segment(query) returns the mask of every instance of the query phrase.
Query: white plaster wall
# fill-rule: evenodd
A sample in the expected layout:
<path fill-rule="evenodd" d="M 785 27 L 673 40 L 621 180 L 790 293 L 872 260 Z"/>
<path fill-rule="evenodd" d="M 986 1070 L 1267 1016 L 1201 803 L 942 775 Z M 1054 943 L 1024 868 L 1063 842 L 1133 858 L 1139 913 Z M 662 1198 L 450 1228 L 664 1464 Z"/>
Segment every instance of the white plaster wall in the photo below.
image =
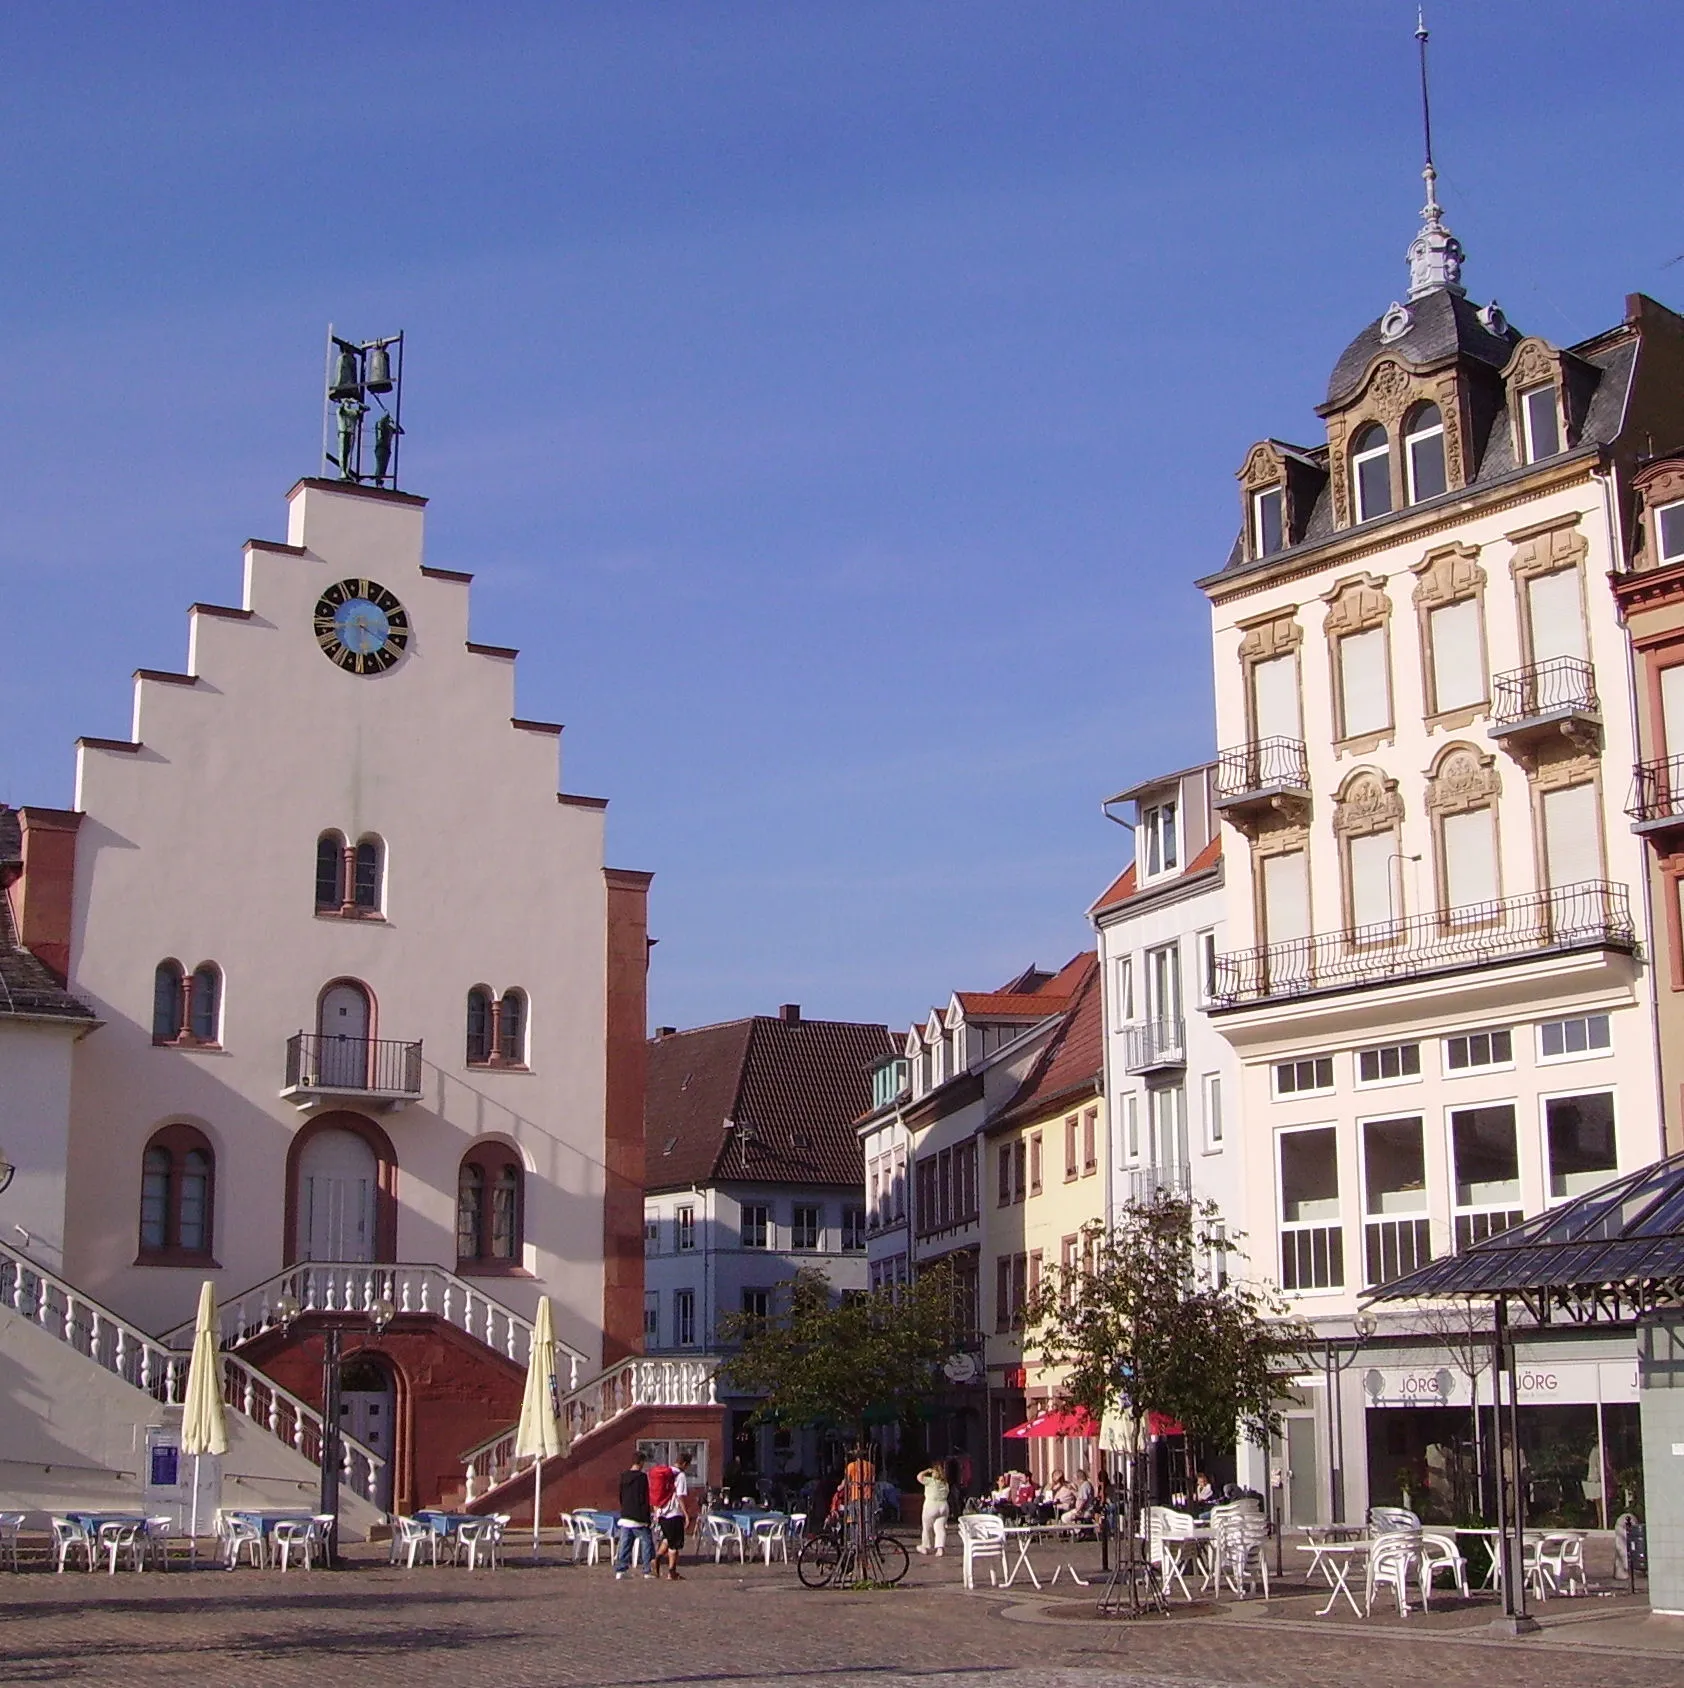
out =
<path fill-rule="evenodd" d="M 79 837 L 71 983 L 109 1024 L 81 1047 L 75 1068 L 69 1277 L 143 1326 L 161 1328 L 190 1315 L 201 1270 L 134 1266 L 141 1148 L 157 1125 L 176 1118 L 199 1124 L 217 1148 L 216 1279 L 223 1298 L 281 1268 L 286 1147 L 304 1117 L 281 1098 L 286 1038 L 314 1026 L 320 988 L 342 974 L 365 981 L 376 1000 L 376 1037 L 425 1041 L 423 1101 L 379 1116 L 399 1159 L 397 1257 L 453 1266 L 457 1164 L 475 1137 L 492 1134 L 518 1144 L 527 1166 L 525 1229 L 531 1278 L 487 1280 L 491 1294 L 529 1313 L 541 1289 L 555 1298 L 559 1337 L 593 1356 L 600 1352 L 604 1104 L 605 908 L 602 813 L 557 802 L 557 739 L 514 726 L 513 660 L 469 651 L 467 584 L 423 574 L 421 509 L 304 484 L 292 494 L 288 540 L 306 551 L 248 550 L 242 619 L 191 616 L 192 686 L 136 681 L 136 753 L 83 749 L 76 804 L 87 813 Z M 404 600 L 413 632 L 407 656 L 387 674 L 363 678 L 336 669 L 318 648 L 311 617 L 322 590 L 341 577 L 373 577 Z M 217 962 L 226 978 L 221 1051 L 153 1048 L 150 1037 L 153 971 L 162 958 Z M 327 827 L 386 840 L 386 921 L 324 920 L 313 915 L 315 840 Z M 474 983 L 529 992 L 531 1072 L 468 1069 L 464 1063 L 465 996 Z"/>
<path fill-rule="evenodd" d="M 65 1242 L 65 1192 L 69 1152 L 72 1051 L 85 1027 L 0 1017 L 0 1154 L 17 1168 L 10 1186 L 0 1197 L 0 1237 L 53 1271 L 62 1271 Z"/>

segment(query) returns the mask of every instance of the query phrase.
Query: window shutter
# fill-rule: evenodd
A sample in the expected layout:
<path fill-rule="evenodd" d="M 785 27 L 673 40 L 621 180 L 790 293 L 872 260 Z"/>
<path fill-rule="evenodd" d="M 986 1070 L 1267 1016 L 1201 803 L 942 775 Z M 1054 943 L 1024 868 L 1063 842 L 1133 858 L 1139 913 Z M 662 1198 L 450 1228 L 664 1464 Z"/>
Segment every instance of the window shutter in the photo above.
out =
<path fill-rule="evenodd" d="M 1305 853 L 1300 851 L 1265 859 L 1263 880 L 1265 937 L 1268 944 L 1275 945 L 1309 936 L 1311 930 L 1309 890 Z"/>
<path fill-rule="evenodd" d="M 1586 654 L 1579 577 L 1577 569 L 1570 568 L 1532 578 L 1528 588 L 1533 663 L 1540 663 L 1559 657 L 1584 658 Z"/>
<path fill-rule="evenodd" d="M 1543 811 L 1547 875 L 1552 888 L 1603 878 L 1595 786 L 1588 782 L 1543 794 Z"/>
<path fill-rule="evenodd" d="M 1254 664 L 1252 670 L 1254 737 L 1259 740 L 1280 736 L 1295 741 L 1302 739 L 1297 682 L 1296 657 L 1287 655 Z"/>
<path fill-rule="evenodd" d="M 1352 926 L 1359 928 L 1381 924 L 1395 918 L 1391 888 L 1391 858 L 1396 846 L 1395 834 L 1388 832 L 1352 838 L 1348 841 L 1349 889 Z"/>
<path fill-rule="evenodd" d="M 1385 628 L 1373 628 L 1366 631 L 1345 636 L 1339 643 L 1339 661 L 1342 709 L 1342 737 L 1354 737 L 1385 729 L 1391 724 L 1387 682 Z"/>
<path fill-rule="evenodd" d="M 1470 599 L 1432 610 L 1429 620 L 1435 711 L 1441 712 L 1485 701 L 1486 687 L 1480 640 L 1479 606 L 1476 600 Z"/>
<path fill-rule="evenodd" d="M 1663 721 L 1664 749 L 1668 757 L 1684 755 L 1684 662 L 1662 670 L 1659 677 Z"/>
<path fill-rule="evenodd" d="M 1468 813 L 1446 816 L 1442 826 L 1446 906 L 1459 908 L 1494 900 L 1498 894 L 1497 869 L 1493 818 L 1490 810 L 1480 809 Z"/>

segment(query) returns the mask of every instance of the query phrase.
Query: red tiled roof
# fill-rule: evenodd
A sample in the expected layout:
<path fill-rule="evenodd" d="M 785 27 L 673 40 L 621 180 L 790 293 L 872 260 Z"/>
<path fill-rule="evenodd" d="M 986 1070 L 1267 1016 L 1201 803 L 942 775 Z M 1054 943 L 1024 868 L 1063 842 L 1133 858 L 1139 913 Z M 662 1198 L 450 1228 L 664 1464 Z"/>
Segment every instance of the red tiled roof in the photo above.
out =
<path fill-rule="evenodd" d="M 986 1016 L 1015 1017 L 1038 1019 L 1063 1011 L 1070 999 L 1065 995 L 1048 993 L 981 992 L 957 992 L 955 996 L 968 1017 Z"/>
<path fill-rule="evenodd" d="M 862 1151 L 852 1123 L 871 1106 L 871 1066 L 894 1051 L 894 1044 L 885 1025 L 757 1017 L 665 1035 L 649 1042 L 645 1122 L 645 1189 L 666 1189 L 723 1180 L 863 1185 Z"/>
<path fill-rule="evenodd" d="M 1131 862 L 1123 872 L 1102 894 L 1089 910 L 1090 914 L 1097 914 L 1133 897 L 1139 888 L 1136 883 L 1137 864 Z M 1205 870 L 1215 864 L 1221 857 L 1221 837 L 1218 833 L 1187 865 L 1177 877 L 1186 877 Z"/>
<path fill-rule="evenodd" d="M 989 1125 L 1012 1124 L 1055 1104 L 1058 1099 L 1078 1090 L 1095 1090 L 1103 1075 L 1103 1005 L 1097 956 L 1091 953 L 1081 958 L 1086 969 L 1061 1025 L 1007 1107 Z"/>

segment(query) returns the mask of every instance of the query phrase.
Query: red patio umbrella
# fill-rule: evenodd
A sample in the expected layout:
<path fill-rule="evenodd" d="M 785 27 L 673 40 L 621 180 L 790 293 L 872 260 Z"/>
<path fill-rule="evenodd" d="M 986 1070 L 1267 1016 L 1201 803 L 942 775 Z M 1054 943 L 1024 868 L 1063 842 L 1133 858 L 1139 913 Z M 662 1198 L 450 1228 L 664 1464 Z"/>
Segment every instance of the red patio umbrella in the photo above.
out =
<path fill-rule="evenodd" d="M 1099 1433 L 1099 1426 L 1084 1407 L 1070 1409 L 1053 1409 L 1004 1432 L 1005 1437 L 1016 1439 L 1063 1437 L 1095 1439 Z"/>

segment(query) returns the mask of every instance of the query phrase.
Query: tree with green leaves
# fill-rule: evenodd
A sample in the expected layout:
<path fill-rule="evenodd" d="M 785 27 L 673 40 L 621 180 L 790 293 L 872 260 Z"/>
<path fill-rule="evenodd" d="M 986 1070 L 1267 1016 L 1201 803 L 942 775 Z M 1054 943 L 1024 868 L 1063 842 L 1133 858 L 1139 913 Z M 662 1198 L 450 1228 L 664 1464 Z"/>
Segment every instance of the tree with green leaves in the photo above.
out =
<path fill-rule="evenodd" d="M 732 1392 L 761 1398 L 752 1420 L 788 1426 L 829 1425 L 863 1443 L 869 1423 L 894 1421 L 933 1392 L 938 1365 L 954 1351 L 956 1327 L 953 1286 L 948 1268 L 938 1264 L 910 1283 L 837 1296 L 823 1273 L 804 1267 L 779 1291 L 772 1311 L 764 1318 L 747 1314 L 727 1315 L 720 1328 L 725 1341 L 739 1345 L 720 1368 L 720 1379 Z"/>

